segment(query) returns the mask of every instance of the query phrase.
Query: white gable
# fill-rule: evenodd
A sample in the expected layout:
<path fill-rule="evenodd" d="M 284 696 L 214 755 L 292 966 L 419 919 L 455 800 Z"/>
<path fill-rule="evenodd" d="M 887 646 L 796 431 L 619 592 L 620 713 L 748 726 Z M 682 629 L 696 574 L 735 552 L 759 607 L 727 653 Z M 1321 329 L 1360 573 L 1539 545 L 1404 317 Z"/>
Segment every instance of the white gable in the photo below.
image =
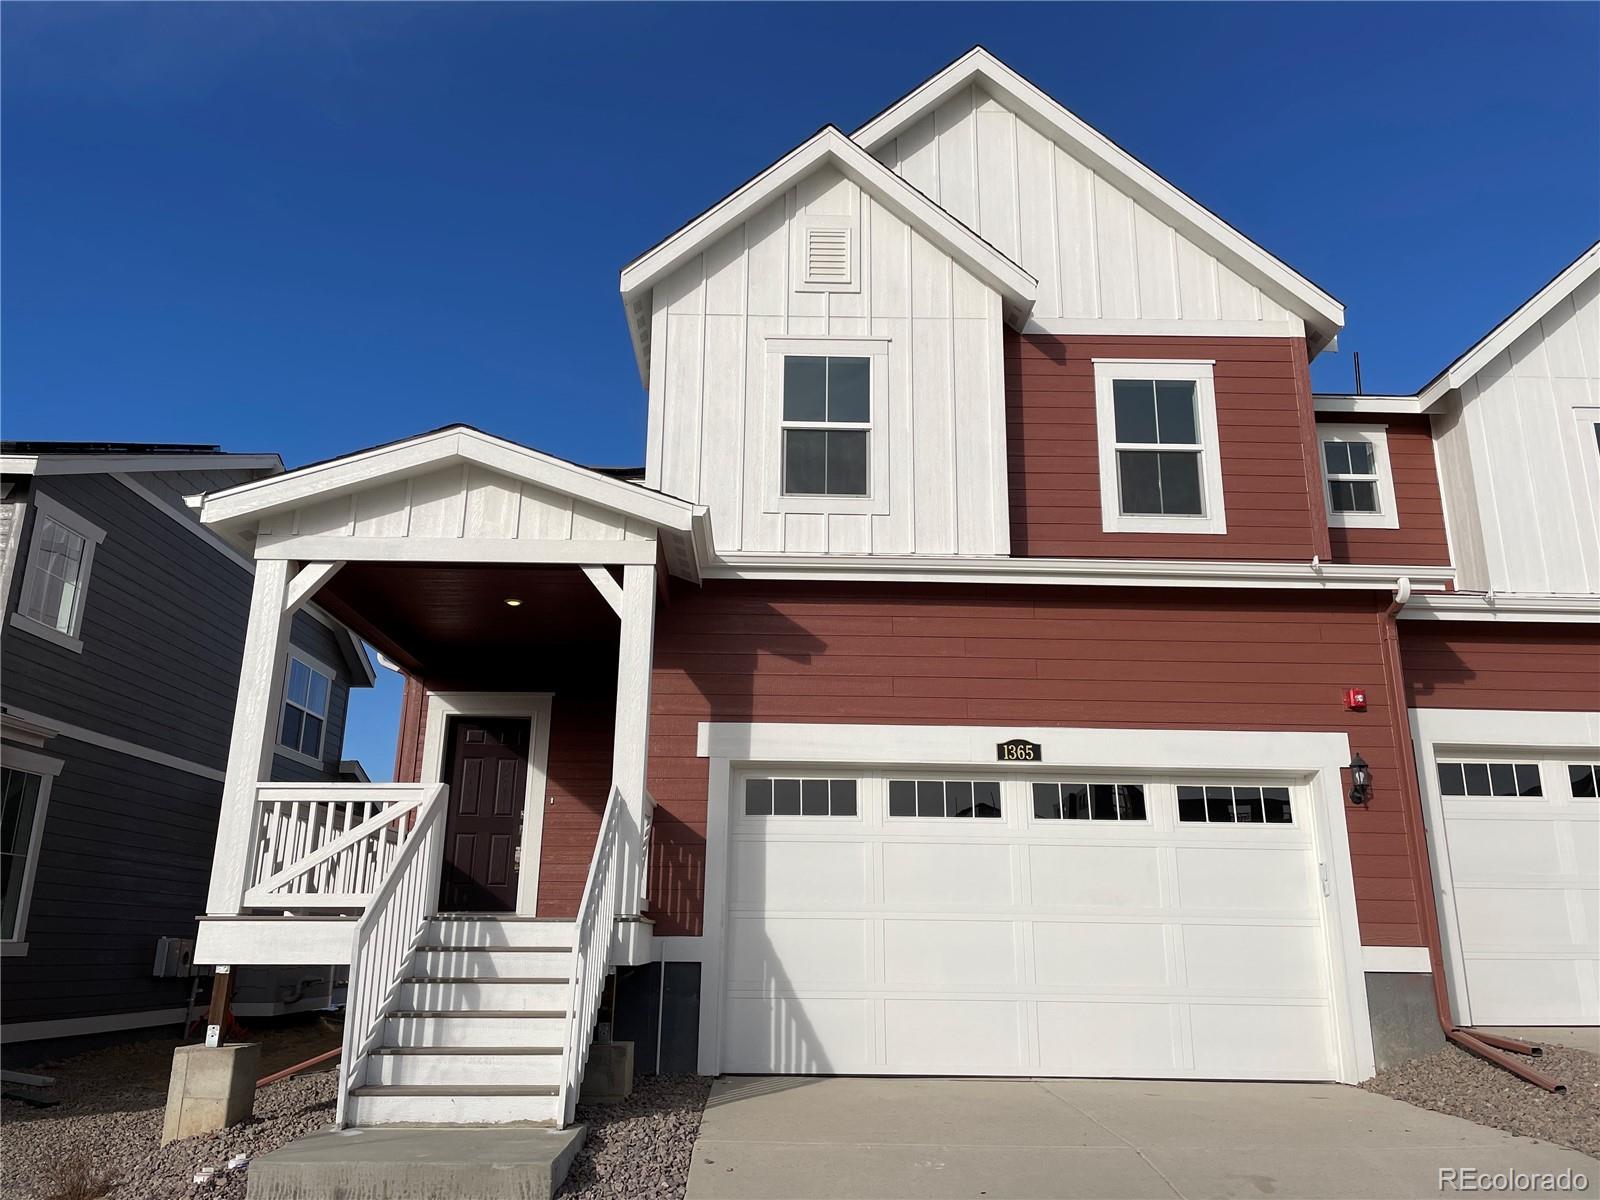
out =
<path fill-rule="evenodd" d="M 1002 295 L 867 189 L 829 163 L 822 163 L 655 285 L 651 337 L 651 416 L 646 477 L 653 486 L 711 508 L 717 552 L 1008 554 L 1005 471 Z M 781 359 L 784 353 L 867 355 L 874 359 L 871 495 L 864 499 L 780 496 Z M 844 283 L 807 279 L 806 255 L 816 229 L 832 231 L 850 247 Z"/>

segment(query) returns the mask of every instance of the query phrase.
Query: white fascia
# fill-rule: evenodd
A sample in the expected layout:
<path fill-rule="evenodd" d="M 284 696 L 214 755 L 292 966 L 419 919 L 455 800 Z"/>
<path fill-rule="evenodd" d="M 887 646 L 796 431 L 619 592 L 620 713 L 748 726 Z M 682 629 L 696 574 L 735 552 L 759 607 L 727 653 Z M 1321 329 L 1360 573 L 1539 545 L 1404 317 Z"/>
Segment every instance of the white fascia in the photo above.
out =
<path fill-rule="evenodd" d="M 1600 597 L 1592 594 L 1473 593 L 1447 592 L 1413 596 L 1398 615 L 1405 619 L 1443 621 L 1486 621 L 1600 624 Z"/>

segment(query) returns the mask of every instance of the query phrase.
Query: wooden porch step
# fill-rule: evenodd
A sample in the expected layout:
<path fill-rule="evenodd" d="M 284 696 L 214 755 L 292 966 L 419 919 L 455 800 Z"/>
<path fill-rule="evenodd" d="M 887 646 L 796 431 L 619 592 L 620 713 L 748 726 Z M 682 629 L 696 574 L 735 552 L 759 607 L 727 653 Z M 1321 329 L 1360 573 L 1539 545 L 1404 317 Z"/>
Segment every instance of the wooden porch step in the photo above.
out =
<path fill-rule="evenodd" d="M 456 1019 L 566 1019 L 567 1013 L 563 1010 L 478 1010 L 396 1010 L 384 1014 L 389 1018 L 431 1018 L 446 1017 Z"/>
<path fill-rule="evenodd" d="M 424 1047 L 379 1047 L 369 1051 L 370 1055 L 557 1055 L 563 1054 L 563 1047 L 521 1047 L 515 1046 L 493 1047 L 450 1046 Z"/>
<path fill-rule="evenodd" d="M 459 984 L 511 984 L 554 985 L 571 984 L 571 977 L 511 977 L 489 976 L 440 976 L 412 975 L 402 979 L 402 983 Z"/>
<path fill-rule="evenodd" d="M 446 1096 L 551 1097 L 559 1095 L 560 1089 L 558 1085 L 378 1085 L 366 1084 L 350 1089 L 350 1094 L 356 1096 Z"/>
<path fill-rule="evenodd" d="M 573 954 L 573 946 L 506 946 L 426 944 L 416 947 L 418 952 L 458 952 L 514 954 L 526 953 Z"/>

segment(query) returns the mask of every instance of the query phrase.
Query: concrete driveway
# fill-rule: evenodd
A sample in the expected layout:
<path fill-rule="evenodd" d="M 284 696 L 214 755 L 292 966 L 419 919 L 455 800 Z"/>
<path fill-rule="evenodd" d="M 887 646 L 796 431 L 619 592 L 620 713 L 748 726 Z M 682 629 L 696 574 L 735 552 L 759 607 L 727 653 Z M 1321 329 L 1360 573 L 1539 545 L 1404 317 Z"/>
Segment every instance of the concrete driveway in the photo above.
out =
<path fill-rule="evenodd" d="M 1572 1169 L 1587 1176 L 1589 1196 L 1600 1194 L 1600 1162 L 1579 1153 L 1497 1131 L 1339 1085 L 1056 1080 L 727 1077 L 715 1082 L 693 1154 L 687 1200 L 986 1197 L 1002 1200 L 1033 1198 L 1323 1198 L 1339 1200 L 1449 1196 L 1439 1179 L 1440 1168 L 1540 1172 Z"/>

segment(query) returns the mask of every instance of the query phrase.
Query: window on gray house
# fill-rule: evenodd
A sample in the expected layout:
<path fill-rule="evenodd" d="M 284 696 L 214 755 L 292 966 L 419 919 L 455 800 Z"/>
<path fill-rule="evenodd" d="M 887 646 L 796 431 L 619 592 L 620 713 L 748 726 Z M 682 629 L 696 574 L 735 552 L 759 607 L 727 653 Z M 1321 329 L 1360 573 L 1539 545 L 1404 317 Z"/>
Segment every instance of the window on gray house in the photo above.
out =
<path fill-rule="evenodd" d="M 331 677 L 312 667 L 296 656 L 291 656 L 288 663 L 279 744 L 318 761 L 322 761 L 323 739 L 332 684 Z"/>

